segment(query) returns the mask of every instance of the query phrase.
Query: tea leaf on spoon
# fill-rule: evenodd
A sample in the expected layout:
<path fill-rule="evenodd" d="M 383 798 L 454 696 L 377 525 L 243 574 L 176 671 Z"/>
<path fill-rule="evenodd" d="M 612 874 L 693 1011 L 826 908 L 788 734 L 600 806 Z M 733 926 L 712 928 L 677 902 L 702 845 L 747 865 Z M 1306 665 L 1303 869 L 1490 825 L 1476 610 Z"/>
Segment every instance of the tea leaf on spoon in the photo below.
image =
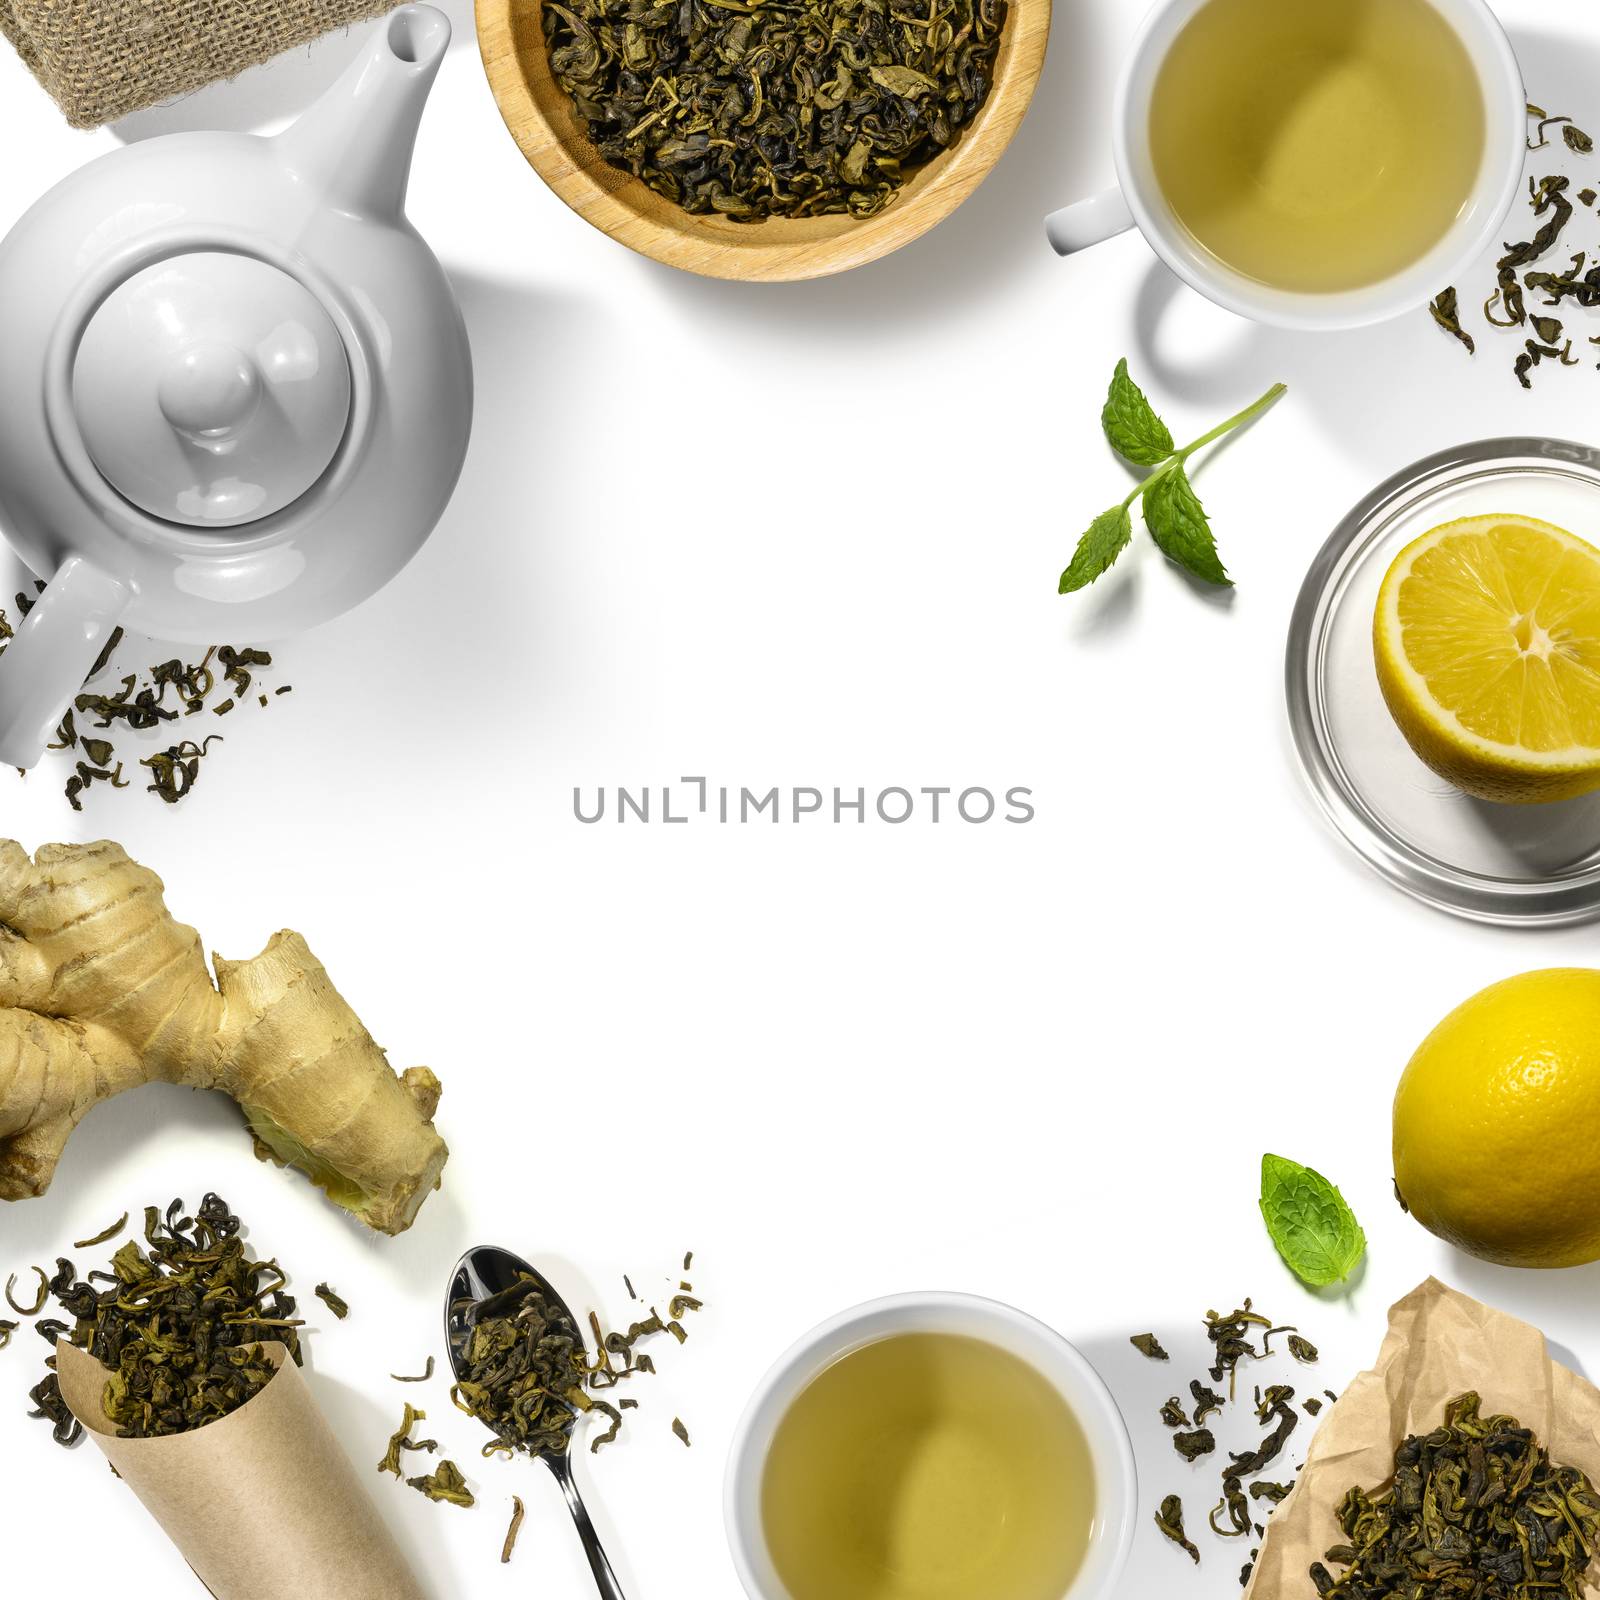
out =
<path fill-rule="evenodd" d="M 1267 1153 L 1262 1160 L 1260 1208 L 1270 1236 L 1286 1264 L 1307 1285 L 1320 1289 L 1347 1280 L 1366 1252 L 1366 1235 L 1338 1189 L 1318 1172 L 1287 1159 Z"/>

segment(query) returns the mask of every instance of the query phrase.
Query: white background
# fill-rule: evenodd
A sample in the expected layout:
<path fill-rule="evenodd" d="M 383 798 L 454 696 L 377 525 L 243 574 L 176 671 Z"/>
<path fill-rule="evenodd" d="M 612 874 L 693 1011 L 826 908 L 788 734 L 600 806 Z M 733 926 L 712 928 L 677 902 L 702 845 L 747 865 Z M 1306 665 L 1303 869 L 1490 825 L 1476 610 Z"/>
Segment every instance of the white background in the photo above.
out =
<path fill-rule="evenodd" d="M 913 1287 L 954 1287 L 1010 1300 L 1057 1325 L 1096 1361 L 1130 1416 L 1144 1479 L 1137 1553 L 1120 1595 L 1232 1596 L 1243 1552 L 1205 1537 L 1199 1575 L 1147 1525 L 1161 1495 L 1180 1489 L 1201 1524 L 1216 1472 L 1176 1460 L 1153 1413 L 1200 1366 L 1203 1312 L 1249 1295 L 1320 1342 L 1333 1388 L 1373 1357 L 1389 1303 L 1431 1272 L 1531 1319 L 1591 1364 L 1597 1271 L 1522 1276 L 1458 1258 L 1402 1217 L 1388 1192 L 1388 1107 L 1397 1072 L 1428 1027 L 1469 992 L 1517 969 L 1594 959 L 1594 933 L 1494 933 L 1415 907 L 1370 876 L 1326 833 L 1301 789 L 1285 727 L 1280 666 L 1289 608 L 1310 557 L 1350 503 L 1411 458 L 1469 437 L 1524 430 L 1591 435 L 1600 372 L 1551 372 L 1526 396 L 1492 337 L 1473 363 L 1425 318 L 1333 339 L 1255 331 L 1180 290 L 1135 236 L 1064 264 L 1043 243 L 1044 212 L 1107 181 L 1109 87 L 1139 8 L 1130 0 L 1062 0 L 1039 97 L 1011 153 L 962 212 L 900 255 L 837 281 L 765 289 L 694 280 L 634 257 L 571 216 L 522 162 L 485 88 L 465 13 L 421 135 L 410 212 L 454 277 L 477 352 L 479 421 L 459 496 L 419 559 L 360 612 L 278 650 L 292 696 L 235 712 L 193 798 L 174 813 L 140 792 L 96 793 L 82 817 L 65 808 L 59 767 L 0 781 L 0 822 L 26 844 L 114 836 L 164 877 L 172 909 L 226 955 L 252 954 L 278 926 L 300 928 L 399 1066 L 427 1061 L 443 1078 L 447 1181 L 403 1239 L 369 1238 L 294 1176 L 256 1163 L 226 1101 L 152 1088 L 89 1117 L 48 1196 L 0 1215 L 0 1273 L 50 1258 L 127 1207 L 219 1189 L 295 1274 L 311 1312 L 314 1385 L 430 1593 L 583 1599 L 590 1583 L 554 1486 L 530 1463 L 478 1463 L 474 1424 L 385 1376 L 435 1354 L 446 1270 L 469 1243 L 503 1241 L 555 1273 L 571 1299 L 627 1315 L 622 1275 L 659 1294 L 690 1247 L 707 1308 L 685 1349 L 668 1348 L 622 1443 L 580 1469 L 633 1600 L 733 1600 L 719 1510 L 722 1459 L 736 1416 L 762 1370 L 803 1329 L 850 1302 Z M 1088 518 L 1125 491 L 1096 427 L 1107 375 L 1124 354 L 1183 440 L 1285 379 L 1290 398 L 1198 474 L 1238 593 L 1203 595 L 1140 542 L 1094 593 L 1061 600 L 1055 580 Z M 49 1585 L 56 1563 L 117 1559 L 126 1600 L 192 1592 L 182 1563 L 89 1447 L 65 1454 L 22 1411 L 45 1349 L 26 1328 L 0 1357 L 0 1497 L 6 1593 Z M 748 787 L 1031 786 L 1039 815 L 1032 825 L 579 826 L 573 786 L 668 784 L 689 773 Z M 72 134 L 8 51 L 0 54 L 0 227 L 58 178 L 125 139 L 189 125 L 259 126 L 298 106 L 356 47 L 345 39 L 115 132 Z M 1341 1182 L 1373 1239 L 1369 1270 L 1348 1300 L 1318 1303 L 1280 1268 L 1254 1212 L 1263 1149 L 1309 1161 Z M 1600 123 L 1600 24 L 1582 6 L 1506 3 L 1534 99 Z M 371 1471 L 407 1397 L 470 1474 L 481 1508 L 436 1507 Z M 496 1562 L 512 1491 L 529 1502 L 518 1562 Z M 325 1275 L 355 1307 L 335 1326 L 308 1292 Z M 1156 1329 L 1178 1360 L 1150 1368 L 1125 1341 Z"/>

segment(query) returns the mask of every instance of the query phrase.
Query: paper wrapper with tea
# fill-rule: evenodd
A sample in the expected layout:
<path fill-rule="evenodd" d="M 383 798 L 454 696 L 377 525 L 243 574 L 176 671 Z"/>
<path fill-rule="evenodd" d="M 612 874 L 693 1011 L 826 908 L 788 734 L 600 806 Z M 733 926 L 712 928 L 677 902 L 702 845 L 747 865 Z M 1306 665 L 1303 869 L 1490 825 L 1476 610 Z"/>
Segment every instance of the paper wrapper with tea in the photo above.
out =
<path fill-rule="evenodd" d="M 62 1339 L 56 1348 L 60 1389 L 71 1410 L 217 1600 L 422 1600 L 422 1593 L 283 1345 L 264 1345 L 277 1375 L 239 1411 L 187 1434 L 143 1440 L 118 1438 L 100 1404 L 108 1374 L 98 1361 Z"/>
<path fill-rule="evenodd" d="M 1245 1600 L 1304 1600 L 1315 1595 L 1308 1569 L 1344 1538 L 1335 1511 L 1352 1485 L 1374 1490 L 1393 1477 L 1395 1448 L 1408 1436 L 1428 1434 L 1441 1424 L 1446 1405 L 1467 1390 L 1482 1396 L 1484 1414 L 1508 1414 L 1534 1432 L 1556 1462 L 1576 1467 L 1600 1483 L 1600 1390 L 1550 1358 L 1543 1335 L 1533 1327 L 1430 1279 L 1392 1308 L 1388 1333 L 1374 1368 L 1355 1379 L 1323 1419 L 1294 1490 L 1271 1518 Z M 1600 1595 L 1592 1582 L 1585 1595 Z"/>
<path fill-rule="evenodd" d="M 0 0 L 0 27 L 74 127 L 94 127 L 226 79 L 333 30 L 389 11 L 399 0 Z"/>

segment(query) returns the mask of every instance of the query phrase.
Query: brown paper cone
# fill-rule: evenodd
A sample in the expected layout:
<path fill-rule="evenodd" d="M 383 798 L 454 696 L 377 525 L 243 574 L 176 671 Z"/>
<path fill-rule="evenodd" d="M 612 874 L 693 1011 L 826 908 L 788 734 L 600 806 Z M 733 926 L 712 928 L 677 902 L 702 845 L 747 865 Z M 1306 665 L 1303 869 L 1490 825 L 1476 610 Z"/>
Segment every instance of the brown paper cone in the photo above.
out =
<path fill-rule="evenodd" d="M 60 1390 L 70 1409 L 218 1600 L 424 1600 L 420 1589 L 282 1344 L 263 1346 L 278 1371 L 270 1383 L 238 1411 L 188 1434 L 144 1440 L 118 1438 L 103 1412 L 102 1397 L 108 1374 L 98 1361 L 63 1339 L 56 1348 Z"/>
<path fill-rule="evenodd" d="M 1246 1600 L 1301 1600 L 1313 1593 L 1308 1568 L 1343 1538 L 1335 1510 L 1353 1485 L 1371 1489 L 1386 1484 L 1393 1474 L 1395 1450 L 1405 1437 L 1429 1433 L 1441 1424 L 1445 1405 L 1467 1390 L 1480 1393 L 1485 1414 L 1509 1414 L 1534 1431 L 1556 1462 L 1579 1468 L 1600 1484 L 1600 1390 L 1550 1358 L 1543 1335 L 1532 1327 L 1430 1279 L 1391 1309 L 1389 1330 L 1374 1368 L 1355 1379 L 1322 1421 L 1293 1492 L 1271 1517 Z"/>

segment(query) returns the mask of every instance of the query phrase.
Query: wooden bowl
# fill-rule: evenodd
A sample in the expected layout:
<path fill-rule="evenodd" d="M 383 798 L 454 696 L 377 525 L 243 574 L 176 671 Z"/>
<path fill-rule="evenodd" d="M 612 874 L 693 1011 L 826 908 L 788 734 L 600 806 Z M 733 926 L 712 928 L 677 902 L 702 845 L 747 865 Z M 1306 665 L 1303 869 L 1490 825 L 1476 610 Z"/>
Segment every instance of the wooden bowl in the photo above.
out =
<path fill-rule="evenodd" d="M 478 38 L 488 77 L 505 122 L 530 163 L 561 199 L 601 231 L 653 260 L 711 277 L 753 281 L 793 281 L 837 273 L 883 257 L 931 228 L 958 207 L 988 174 L 1014 135 L 1033 94 L 1045 58 L 1052 0 L 1010 0 L 989 97 L 956 144 L 915 173 L 884 213 L 861 221 L 845 215 L 805 219 L 771 218 L 755 224 L 691 214 L 600 157 L 570 101 L 552 77 L 541 22 L 542 0 L 476 0 Z"/>

